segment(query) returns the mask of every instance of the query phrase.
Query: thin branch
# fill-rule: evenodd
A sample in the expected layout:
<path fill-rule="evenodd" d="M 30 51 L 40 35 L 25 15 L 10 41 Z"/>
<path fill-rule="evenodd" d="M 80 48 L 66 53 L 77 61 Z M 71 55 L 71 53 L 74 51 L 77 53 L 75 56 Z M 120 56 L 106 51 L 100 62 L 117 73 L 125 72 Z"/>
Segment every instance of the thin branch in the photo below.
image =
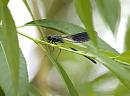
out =
<path fill-rule="evenodd" d="M 39 45 L 39 44 L 43 45 L 47 45 L 52 47 L 61 49 L 66 51 L 75 53 L 83 56 L 87 56 L 93 58 L 93 57 L 81 51 L 75 51 L 68 48 L 66 48 L 61 45 L 57 45 L 49 43 L 43 40 L 35 39 L 29 36 L 19 32 L 17 33 L 25 37 L 26 37 L 31 40 L 35 42 L 35 43 Z"/>
<path fill-rule="evenodd" d="M 33 14 L 29 5 L 27 1 L 28 0 L 23 0 L 24 3 L 30 14 L 33 20 L 35 21 L 35 18 L 33 15 Z M 42 31 L 41 32 L 40 27 L 37 27 L 37 28 L 39 32 L 41 37 L 44 38 Z M 35 23 L 36 23 L 37 22 L 35 22 Z"/>

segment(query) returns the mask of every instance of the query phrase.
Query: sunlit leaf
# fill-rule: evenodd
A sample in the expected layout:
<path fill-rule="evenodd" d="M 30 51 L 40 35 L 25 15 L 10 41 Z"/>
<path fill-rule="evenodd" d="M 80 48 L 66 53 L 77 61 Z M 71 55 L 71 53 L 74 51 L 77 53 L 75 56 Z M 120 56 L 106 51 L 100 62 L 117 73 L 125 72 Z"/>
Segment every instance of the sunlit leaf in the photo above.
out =
<path fill-rule="evenodd" d="M 121 54 L 114 52 L 106 50 L 101 50 L 102 54 L 103 53 L 110 58 L 115 58 Z"/>
<path fill-rule="evenodd" d="M 11 86 L 12 88 L 13 89 L 14 89 L 15 93 L 13 93 L 13 91 L 10 94 L 13 96 L 16 94 L 17 94 L 18 86 L 19 70 L 19 53 L 18 42 L 16 28 L 13 20 L 9 10 L 7 6 L 3 6 L 2 2 L 0 0 L 0 6 L 2 6 L 2 24 L 0 36 L 1 45 L 3 49 L 2 49 L 4 53 L 4 57 L 3 58 L 5 57 L 6 61 L 5 64 L 6 62 L 6 67 L 10 69 L 6 70 L 7 71 L 9 71 L 8 75 L 10 79 L 7 79 L 11 82 L 9 86 Z M 4 88 L 8 86 L 4 86 L 1 88 L 5 87 Z M 13 87 L 12 86 L 13 83 Z"/>
<path fill-rule="evenodd" d="M 125 52 L 116 57 L 115 60 L 122 63 L 129 64 L 130 66 L 130 51 L 125 51 Z"/>
<path fill-rule="evenodd" d="M 86 30 L 92 40 L 95 46 L 96 44 L 97 46 L 97 38 L 96 33 L 94 29 L 93 23 L 93 19 L 92 16 L 93 18 L 92 14 L 93 12 L 92 11 L 91 0 L 75 0 L 75 7 L 76 5 L 77 12 L 81 20 L 85 26 L 86 28 Z"/>
<path fill-rule="evenodd" d="M 101 13 L 102 16 L 106 24 L 109 26 L 112 31 L 113 32 L 117 31 L 117 30 L 119 23 L 120 19 L 121 11 L 120 1 L 118 0 L 95 0 L 96 3 L 100 13 Z"/>
<path fill-rule="evenodd" d="M 1 60 L 0 66 L 1 70 L 0 68 L 0 85 L 1 85 L 4 92 L 6 96 L 14 96 L 16 94 L 15 91 L 13 83 L 12 84 L 13 80 L 12 82 L 11 70 L 8 66 L 8 63 L 5 52 L 1 43 L 0 44 L 0 62 Z M 19 85 L 19 93 L 17 93 L 21 96 L 27 96 L 28 92 L 28 81 L 27 70 L 25 61 L 22 55 L 22 54 L 21 52 L 20 61 L 20 70 Z M 1 94 L 3 94 L 2 91 Z M 2 95 L 0 95 L 0 96 L 4 96 Z"/>
<path fill-rule="evenodd" d="M 0 83 L 1 87 L 3 90 L 6 96 L 12 96 L 16 95 L 16 94 L 14 90 L 13 81 L 11 77 L 11 69 L 9 68 L 8 67 L 9 64 L 8 64 L 5 52 L 1 43 L 0 41 L 0 63 L 1 61 L 0 66 Z"/>

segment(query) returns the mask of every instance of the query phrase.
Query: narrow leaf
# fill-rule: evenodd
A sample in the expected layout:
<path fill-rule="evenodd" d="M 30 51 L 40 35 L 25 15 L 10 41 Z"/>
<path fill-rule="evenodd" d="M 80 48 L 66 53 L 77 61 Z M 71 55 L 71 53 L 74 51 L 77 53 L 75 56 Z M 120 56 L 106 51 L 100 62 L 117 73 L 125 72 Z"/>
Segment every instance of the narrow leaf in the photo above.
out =
<path fill-rule="evenodd" d="M 5 95 L 2 89 L 1 88 L 0 86 L 0 96 L 5 96 Z"/>
<path fill-rule="evenodd" d="M 125 49 L 124 47 L 125 50 L 130 50 L 130 41 L 129 43 L 130 39 L 130 15 L 127 23 L 127 27 L 125 37 L 124 45 Z"/>
<path fill-rule="evenodd" d="M 31 84 L 29 86 L 29 96 L 41 96 L 41 95 L 35 87 Z"/>
<path fill-rule="evenodd" d="M 6 55 L 3 47 L 0 41 L 0 63 L 1 61 L 0 66 L 0 83 L 1 87 L 4 92 L 6 96 L 16 96 L 14 89 L 13 82 L 11 75 L 11 71 L 8 65 L 9 65 L 7 61 Z"/>
<path fill-rule="evenodd" d="M 2 87 L 6 88 L 6 87 L 10 88 L 11 87 L 12 91 L 8 91 L 11 92 L 10 95 L 6 95 L 9 96 L 16 96 L 16 95 L 18 91 L 18 87 L 19 71 L 19 51 L 18 42 L 16 29 L 15 24 L 9 10 L 7 6 L 3 6 L 3 4 L 0 0 L 0 6 L 2 6 L 2 24 L 0 35 L 1 35 L 0 38 L 1 45 L 3 49 L 2 49 L 4 54 L 3 58 L 5 58 L 6 62 L 5 61 L 6 65 L 5 67 L 9 68 L 7 69 L 6 68 L 5 74 L 7 70 L 7 73 L 9 74 L 5 76 L 9 76 L 8 79 L 9 81 L 10 79 L 10 84 Z M 7 90 L 7 93 L 4 94 L 9 94 Z M 7 86 L 11 86 L 10 87 L 9 87 Z M 7 80 L 6 82 L 8 82 Z M 13 88 L 12 86 L 13 84 Z"/>
<path fill-rule="evenodd" d="M 2 6 L 0 6 L 0 25 L 1 27 L 1 22 L 3 11 L 2 10 Z M 0 5 L 4 5 L 1 3 L 0 1 Z"/>
<path fill-rule="evenodd" d="M 98 52 L 98 55 L 97 53 L 99 61 L 103 63 L 102 64 L 108 68 L 112 73 L 114 73 L 117 78 L 129 89 L 130 89 L 130 78 L 129 73 L 130 75 L 130 70 L 128 70 L 121 66 L 122 65 L 112 59 L 109 58 L 105 56 L 100 52 Z"/>
<path fill-rule="evenodd" d="M 22 0 L 24 3 L 27 9 L 34 20 L 35 20 L 32 12 L 31 11 L 31 10 L 28 4 L 27 0 Z"/>
<path fill-rule="evenodd" d="M 70 35 L 80 33 L 83 32 L 87 31 L 83 28 L 74 24 L 72 24 L 67 22 L 55 20 L 41 19 L 42 20 L 37 20 L 26 23 L 25 26 L 38 26 L 47 28 L 55 30 L 65 34 L 72 34 Z M 105 50 L 109 50 L 113 52 L 114 52 L 118 53 L 114 50 L 116 49 L 114 49 L 109 45 L 101 39 L 98 37 L 97 38 L 98 47 Z M 89 44 L 92 45 L 94 44 L 90 42 Z"/>
<path fill-rule="evenodd" d="M 70 94 L 70 96 L 79 96 L 78 93 L 73 84 L 69 77 L 61 65 L 57 62 L 49 55 L 48 56 L 49 58 L 53 64 L 54 64 L 61 75 L 63 79 L 64 80 Z"/>
<path fill-rule="evenodd" d="M 3 5 L 6 6 L 7 6 L 7 5 L 9 1 L 10 0 L 2 0 Z"/>
<path fill-rule="evenodd" d="M 75 26 L 72 24 L 67 22 L 55 20 L 41 19 L 42 20 L 37 20 L 26 23 L 25 26 L 39 26 L 51 29 L 59 31 L 63 33 L 73 34 L 82 32 L 86 32 L 84 31 L 86 30 L 76 25 Z"/>
<path fill-rule="evenodd" d="M 106 50 L 100 50 L 103 54 L 104 52 L 104 55 L 108 56 L 110 58 L 115 58 L 119 56 L 121 54 L 118 53 Z"/>
<path fill-rule="evenodd" d="M 29 84 L 28 77 L 27 67 L 25 59 L 20 49 L 20 59 L 19 72 L 20 70 L 19 75 L 19 96 L 27 96 L 28 94 L 29 89 L 28 91 L 29 88 Z"/>
<path fill-rule="evenodd" d="M 108 26 L 109 26 L 113 33 L 117 30 L 119 23 L 121 13 L 121 9 L 120 2 L 119 0 L 95 0 L 96 3 L 100 13 L 103 18 L 103 19 Z"/>
<path fill-rule="evenodd" d="M 121 54 L 115 58 L 116 61 L 130 65 L 130 51 L 125 51 L 125 52 Z"/>
<path fill-rule="evenodd" d="M 105 54 L 107 53 L 104 53 L 101 49 L 97 50 L 93 50 L 93 48 L 89 45 L 86 46 L 88 50 L 92 55 L 93 53 L 93 56 L 97 59 L 95 60 L 100 61 L 101 65 L 102 64 L 107 68 L 114 74 L 115 74 L 115 75 L 121 82 L 122 83 L 129 89 L 130 89 L 130 76 L 129 78 L 130 71 L 128 68 L 127 70 L 124 66 L 129 67 L 127 66 L 129 65 L 120 64 L 122 63 L 117 62 L 112 58 L 110 58 L 110 57 Z M 123 66 L 121 65 L 125 65 Z"/>
<path fill-rule="evenodd" d="M 34 16 L 28 3 L 27 0 L 23 0 L 24 3 L 27 9 L 32 17 L 33 20 L 35 20 L 35 16 Z M 37 28 L 42 38 L 44 38 L 44 37 L 42 33 L 42 32 L 38 26 Z"/>
<path fill-rule="evenodd" d="M 92 12 L 91 0 L 75 0 L 75 7 L 76 5 L 77 12 L 81 20 L 86 28 L 86 30 L 94 44 L 95 45 L 97 45 L 97 41 L 96 37 L 97 37 L 96 33 L 94 29 L 93 23 Z"/>
<path fill-rule="evenodd" d="M 128 88 L 130 89 L 130 76 L 129 78 L 130 71 L 126 69 L 124 68 L 126 67 L 122 67 L 122 65 L 114 60 L 113 58 L 109 58 L 117 55 L 119 55 L 117 51 L 115 50 L 102 40 L 99 37 L 98 41 L 99 39 L 98 44 L 99 44 L 98 46 L 100 45 L 99 49 L 95 48 L 92 43 L 89 43 L 89 41 L 86 45 L 87 52 L 85 53 L 89 53 L 88 52 L 92 54 L 97 61 L 99 61 L 105 66 L 113 73 L 114 73 L 117 78 Z M 73 30 L 74 30 L 76 26 L 74 25 L 69 28 L 69 22 L 67 25 L 70 30 L 69 30 L 70 32 L 66 31 L 63 30 L 65 29 L 64 26 L 59 26 L 55 27 L 54 23 L 53 25 L 49 24 L 49 25 L 44 26 L 44 22 L 42 22 L 43 24 L 39 26 L 42 26 L 50 29 L 54 29 L 58 31 L 62 31 L 63 33 L 70 34 L 71 32 L 71 28 Z M 108 50 L 108 53 L 107 53 L 103 51 Z M 37 25 L 33 23 L 32 25 L 36 25 L 35 26 Z M 76 45 L 79 47 L 80 47 L 80 45 Z M 32 23 L 31 21 L 30 25 Z M 76 32 L 74 31 L 72 31 L 72 32 Z M 51 23 L 51 21 L 49 22 Z"/>

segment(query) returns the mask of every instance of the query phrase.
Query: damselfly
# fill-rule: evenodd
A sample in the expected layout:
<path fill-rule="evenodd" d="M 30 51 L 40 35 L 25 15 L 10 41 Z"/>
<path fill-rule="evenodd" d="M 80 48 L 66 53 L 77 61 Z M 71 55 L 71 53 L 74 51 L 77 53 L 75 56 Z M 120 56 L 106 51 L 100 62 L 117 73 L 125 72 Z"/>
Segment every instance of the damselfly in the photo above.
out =
<path fill-rule="evenodd" d="M 75 43 L 80 43 L 84 42 L 89 41 L 89 37 L 87 33 L 85 32 L 81 32 L 83 33 L 79 33 L 72 35 L 65 35 L 61 36 L 49 35 L 47 36 L 47 40 L 52 43 L 56 44 L 57 43 L 64 43 L 64 39 L 65 40 L 71 41 Z"/>
<path fill-rule="evenodd" d="M 65 35 L 61 36 L 49 35 L 47 37 L 48 42 L 53 43 L 51 44 L 56 44 L 57 46 L 57 43 L 64 43 L 64 41 L 65 39 L 72 42 L 77 43 L 81 43 L 89 41 L 90 38 L 89 37 L 87 33 L 85 32 L 81 32 L 83 33 L 79 33 L 72 35 Z M 85 57 L 91 61 L 96 64 L 96 61 L 93 59 L 87 56 L 83 56 Z M 74 48 L 69 48 L 74 51 L 78 51 L 78 50 Z M 59 55 L 58 54 L 58 56 L 59 56 Z"/>

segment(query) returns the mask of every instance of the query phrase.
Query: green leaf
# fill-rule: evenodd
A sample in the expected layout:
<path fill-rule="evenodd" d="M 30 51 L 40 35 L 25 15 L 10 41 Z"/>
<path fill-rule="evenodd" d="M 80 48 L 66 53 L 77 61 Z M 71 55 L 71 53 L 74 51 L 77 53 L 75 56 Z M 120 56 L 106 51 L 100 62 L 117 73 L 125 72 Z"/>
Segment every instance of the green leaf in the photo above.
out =
<path fill-rule="evenodd" d="M 14 90 L 14 86 L 12 82 L 11 71 L 10 73 L 11 70 L 8 66 L 8 64 L 5 52 L 4 51 L 2 44 L 0 42 L 0 62 L 1 60 L 0 67 L 0 84 L 2 87 L 3 91 L 4 91 L 6 96 L 17 96 L 14 94 L 16 94 Z M 27 70 L 25 60 L 21 52 L 20 61 L 20 73 L 19 77 L 20 75 L 19 80 L 20 80 L 19 83 L 19 96 L 27 96 L 28 92 L 28 86 L 29 82 L 28 81 Z M 3 94 L 2 91 L 0 94 Z M 4 96 L 2 95 L 0 95 L 0 96 Z"/>
<path fill-rule="evenodd" d="M 111 51 L 105 50 L 99 50 L 107 56 L 107 57 L 111 58 L 115 58 L 121 54 L 119 54 Z"/>
<path fill-rule="evenodd" d="M 20 49 L 20 59 L 19 72 L 20 70 L 19 75 L 19 94 L 18 92 L 19 96 L 27 96 L 29 87 L 28 75 L 26 62 L 24 57 Z"/>
<path fill-rule="evenodd" d="M 125 50 L 130 50 L 130 41 L 129 43 L 130 39 L 129 36 L 130 38 L 130 15 L 127 23 L 127 27 L 125 36 L 124 45 L 125 49 L 124 47 Z"/>
<path fill-rule="evenodd" d="M 23 0 L 24 3 L 31 16 L 33 20 L 35 20 L 35 16 L 34 16 L 30 7 L 28 3 L 28 0 Z M 37 27 L 38 31 L 40 34 L 41 38 L 44 38 L 43 34 L 42 33 L 42 32 L 39 27 Z"/>
<path fill-rule="evenodd" d="M 129 89 L 130 89 L 130 78 L 129 73 L 130 75 L 130 70 L 128 70 L 121 66 L 121 64 L 106 56 L 102 53 L 100 51 L 97 53 L 94 54 L 97 55 L 97 59 L 105 66 L 114 74 L 115 74 L 116 77 Z"/>
<path fill-rule="evenodd" d="M 125 51 L 125 52 L 121 54 L 115 58 L 116 61 L 130 65 L 130 51 Z"/>
<path fill-rule="evenodd" d="M 6 96 L 16 96 L 16 94 L 14 90 L 15 90 L 13 85 L 13 81 L 11 75 L 11 68 L 10 70 L 9 66 L 6 56 L 4 49 L 0 41 L 0 63 L 1 61 L 0 66 L 0 83 L 1 87 L 3 90 Z"/>
<path fill-rule="evenodd" d="M 126 96 L 124 95 L 129 96 L 130 95 L 130 91 L 125 87 L 121 84 L 120 83 L 116 89 L 115 91 L 114 89 L 114 96 Z"/>
<path fill-rule="evenodd" d="M 29 86 L 29 96 L 41 96 L 41 95 L 35 87 L 31 84 Z"/>
<path fill-rule="evenodd" d="M 3 5 L 6 6 L 7 6 L 7 5 L 9 1 L 10 0 L 2 0 Z"/>
<path fill-rule="evenodd" d="M 1 88 L 0 86 L 0 96 L 5 96 L 5 95 L 2 89 Z"/>
<path fill-rule="evenodd" d="M 31 10 L 28 4 L 27 0 L 22 0 L 24 3 L 27 9 L 34 20 L 35 20 L 32 12 L 31 11 Z"/>
<path fill-rule="evenodd" d="M 0 27 L 1 25 L 1 21 L 3 12 L 2 11 L 2 6 L 0 6 Z M 1 1 L 0 4 L 1 5 L 2 5 Z"/>
<path fill-rule="evenodd" d="M 0 57 L 5 59 L 5 61 L 1 62 L 4 64 L 5 62 L 5 66 L 3 67 L 7 67 L 7 69 L 5 68 L 4 72 L 6 73 L 7 72 L 6 78 L 7 78 L 9 79 L 4 81 L 7 81 L 3 83 L 5 83 L 9 82 L 9 85 L 3 84 L 2 88 L 5 88 L 4 92 L 5 91 L 8 93 L 4 93 L 9 95 L 6 96 L 16 96 L 18 91 L 18 87 L 19 71 L 19 49 L 17 35 L 15 24 L 9 10 L 7 6 L 3 6 L 3 4 L 0 0 L 0 6 L 2 6 L 2 22 L 0 36 L 1 48 L 3 49 L 1 49 L 3 53 L 1 54 L 4 54 Z M 3 68 L 1 67 L 2 69 L 0 70 L 3 70 Z M 8 91 L 9 89 L 10 87 L 10 91 Z M 7 88 L 5 87 L 9 87 Z"/>
<path fill-rule="evenodd" d="M 75 0 L 75 4 L 77 11 L 78 14 L 81 20 L 82 21 L 86 28 L 86 30 L 94 44 L 95 45 L 97 45 L 97 37 L 93 24 L 92 11 L 91 0 Z"/>
<path fill-rule="evenodd" d="M 42 20 L 37 20 L 26 23 L 25 26 L 38 26 L 47 28 L 55 30 L 65 34 L 70 34 L 70 35 L 79 33 L 84 32 L 85 32 L 85 29 L 81 27 L 74 24 L 69 23 L 67 22 L 55 20 L 41 19 Z M 97 38 L 98 47 L 102 49 L 107 50 L 114 52 L 116 52 L 115 49 L 114 49 L 109 45 L 101 39 L 98 37 Z M 90 42 L 89 44 L 92 45 L 94 44 Z"/>
<path fill-rule="evenodd" d="M 104 20 L 107 25 L 108 25 L 114 34 L 115 30 L 116 32 L 119 24 L 120 19 L 121 11 L 120 1 L 118 0 L 95 0 L 96 3 L 100 13 Z"/>
<path fill-rule="evenodd" d="M 52 63 L 54 64 L 61 75 L 63 79 L 64 80 L 70 94 L 70 96 L 79 96 L 78 93 L 73 84 L 69 77 L 63 68 L 58 62 L 53 59 L 55 58 L 53 58 L 49 55 L 47 55 Z"/>
<path fill-rule="evenodd" d="M 38 26 L 47 28 L 59 31 L 65 34 L 67 33 L 68 34 L 73 34 L 83 32 L 86 30 L 76 25 L 74 26 L 75 25 L 67 22 L 55 20 L 41 19 L 39 20 L 37 20 L 26 23 L 25 26 Z"/>
<path fill-rule="evenodd" d="M 128 88 L 130 89 L 130 76 L 129 78 L 130 71 L 126 69 L 124 68 L 126 67 L 122 67 L 122 65 L 114 60 L 113 58 L 109 58 L 117 55 L 119 55 L 117 51 L 115 50 L 102 40 L 99 37 L 98 42 L 99 49 L 95 48 L 91 42 L 87 42 L 86 46 L 85 44 L 86 50 L 86 55 L 88 52 L 92 54 L 97 61 L 99 61 L 105 66 L 113 73 L 114 73 L 117 78 Z M 62 33 L 71 34 L 73 32 L 77 33 L 74 31 L 71 32 L 71 28 L 72 30 L 76 30 L 74 29 L 78 26 L 73 25 L 73 28 L 72 25 L 70 27 L 68 22 L 67 27 L 69 30 L 70 28 L 69 32 L 65 30 L 67 29 L 63 26 L 62 27 L 62 22 L 60 26 L 55 26 L 58 24 L 56 23 L 51 25 L 51 23 L 52 22 L 54 21 L 49 21 L 50 23 L 48 23 L 44 22 L 44 20 L 40 21 L 42 22 L 40 26 L 42 26 L 50 29 L 54 29 L 58 31 L 62 31 Z M 29 25 L 35 25 L 35 26 L 39 23 L 35 24 L 33 23 L 35 22 L 30 22 Z M 78 47 L 82 47 L 83 46 L 77 45 Z M 106 49 L 108 52 L 107 54 L 105 51 Z M 83 50 L 78 50 L 81 51 Z M 82 28 L 81 30 L 83 30 Z"/>

